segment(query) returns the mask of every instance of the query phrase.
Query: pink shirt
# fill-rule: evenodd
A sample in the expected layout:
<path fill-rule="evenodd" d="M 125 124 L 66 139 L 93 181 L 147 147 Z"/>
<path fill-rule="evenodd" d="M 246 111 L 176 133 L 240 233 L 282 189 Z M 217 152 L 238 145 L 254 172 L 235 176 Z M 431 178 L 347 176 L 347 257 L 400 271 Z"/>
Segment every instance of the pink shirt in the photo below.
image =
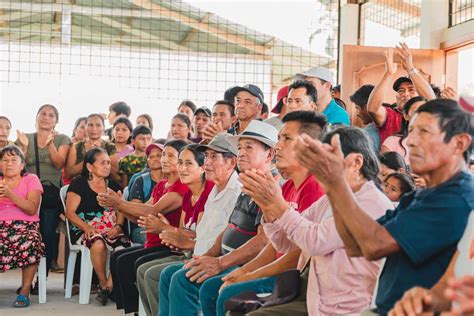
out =
<path fill-rule="evenodd" d="M 286 253 L 298 248 L 302 250 L 298 264 L 298 269 L 303 270 L 310 259 L 307 295 L 307 306 L 309 315 L 329 315 L 359 313 L 370 306 L 376 280 L 380 266 L 380 261 L 368 261 L 363 258 L 352 258 L 347 256 L 343 243 L 336 229 L 331 207 L 328 198 L 324 195 L 304 212 L 300 214 L 292 208 L 288 209 L 281 218 L 272 223 L 263 223 L 264 232 L 277 250 Z M 385 214 L 386 210 L 393 208 L 390 200 L 370 181 L 363 185 L 361 189 L 354 194 L 359 206 L 370 216 L 375 219 Z"/>
<path fill-rule="evenodd" d="M 389 137 L 383 142 L 382 146 L 388 147 L 387 148 L 391 151 L 393 151 L 399 153 L 404 159 L 406 164 L 410 164 L 409 159 L 409 148 L 407 142 L 407 138 L 403 139 L 401 143 L 402 143 L 403 147 L 399 144 L 400 136 L 396 136 L 394 135 Z"/>
<path fill-rule="evenodd" d="M 0 221 L 12 221 L 17 220 L 21 221 L 38 222 L 39 220 L 39 214 L 37 213 L 33 215 L 28 215 L 19 208 L 8 198 L 0 198 Z M 36 190 L 42 193 L 43 192 L 43 188 L 37 176 L 34 174 L 27 173 L 25 176 L 23 176 L 20 182 L 16 187 L 12 189 L 12 192 L 18 196 L 26 199 L 28 192 Z"/>

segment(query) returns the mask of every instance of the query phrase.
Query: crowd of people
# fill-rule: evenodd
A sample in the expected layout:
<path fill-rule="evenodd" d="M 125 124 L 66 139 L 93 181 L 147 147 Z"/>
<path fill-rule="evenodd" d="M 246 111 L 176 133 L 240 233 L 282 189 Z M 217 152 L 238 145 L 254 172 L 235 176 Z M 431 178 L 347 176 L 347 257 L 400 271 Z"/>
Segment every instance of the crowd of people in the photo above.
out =
<path fill-rule="evenodd" d="M 347 315 L 473 315 L 474 309 L 474 185 L 472 145 L 474 134 L 474 116 L 459 107 L 456 94 L 450 87 L 438 94 L 418 71 L 406 44 L 385 52 L 385 70 L 378 84 L 361 86 L 349 96 L 358 121 L 352 121 L 329 69 L 319 66 L 295 75 L 292 83 L 279 89 L 275 107 L 269 109 L 261 89 L 253 84 L 230 87 L 211 109 L 184 100 L 171 120 L 168 134 L 157 140 L 152 138 L 153 118 L 146 113 L 138 116 L 134 125 L 130 120 L 132 108 L 123 101 L 110 105 L 107 118 L 97 112 L 77 119 L 70 137 L 55 130 L 60 114 L 54 105 L 44 104 L 37 111 L 35 133 L 18 132 L 15 143 L 9 140 L 12 123 L 6 116 L 0 116 L 0 271 L 22 268 L 22 280 L 13 307 L 29 307 L 38 261 L 45 255 L 48 272 L 58 256 L 57 226 L 64 211 L 71 242 L 89 247 L 98 291 L 96 299 L 102 306 L 112 302 L 125 313 L 137 313 L 141 303 L 147 315 Z M 59 188 L 68 185 L 64 210 L 59 196 Z M 398 63 L 406 70 L 406 76 L 395 78 Z M 396 98 L 395 105 L 386 102 L 392 93 Z M 112 127 L 105 129 L 105 118 Z"/>

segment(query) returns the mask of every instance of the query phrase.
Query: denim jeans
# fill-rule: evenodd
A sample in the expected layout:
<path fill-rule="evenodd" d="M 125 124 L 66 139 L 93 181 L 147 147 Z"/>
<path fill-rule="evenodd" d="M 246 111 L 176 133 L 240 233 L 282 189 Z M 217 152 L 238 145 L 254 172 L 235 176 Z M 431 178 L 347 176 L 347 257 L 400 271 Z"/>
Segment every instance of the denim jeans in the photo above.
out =
<path fill-rule="evenodd" d="M 208 296 L 207 293 L 215 293 L 216 298 L 220 287 L 224 283 L 220 278 L 229 273 L 237 267 L 233 267 L 226 270 L 217 275 L 206 280 L 202 283 L 191 282 L 185 274 L 189 271 L 183 268 L 184 263 L 177 263 L 167 267 L 161 272 L 159 288 L 159 299 L 160 303 L 159 310 L 159 316 L 178 315 L 197 315 L 200 309 L 200 303 L 201 295 L 205 300 Z M 203 310 L 204 316 L 207 316 L 206 311 Z"/>
<path fill-rule="evenodd" d="M 207 314 L 211 314 L 219 316 L 224 316 L 226 311 L 225 310 L 225 305 L 224 305 L 227 300 L 244 292 L 251 291 L 257 294 L 268 293 L 272 293 L 274 289 L 276 277 L 266 277 L 258 279 L 245 282 L 237 283 L 228 286 L 223 289 L 220 293 L 215 293 L 218 295 L 210 296 L 206 299 L 201 296 L 201 304 L 203 311 L 208 310 Z"/>

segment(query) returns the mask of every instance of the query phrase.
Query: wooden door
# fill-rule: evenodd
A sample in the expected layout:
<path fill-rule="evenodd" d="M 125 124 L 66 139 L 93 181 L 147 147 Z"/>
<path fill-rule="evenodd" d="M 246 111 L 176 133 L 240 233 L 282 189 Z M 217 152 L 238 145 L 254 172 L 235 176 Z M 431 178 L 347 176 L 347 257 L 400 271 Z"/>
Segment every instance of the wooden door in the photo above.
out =
<path fill-rule="evenodd" d="M 386 47 L 356 46 L 354 45 L 343 45 L 343 59 L 341 89 L 341 97 L 346 103 L 348 112 L 354 125 L 361 126 L 361 121 L 357 118 L 349 97 L 356 89 L 365 84 L 371 84 L 376 85 L 380 79 L 384 71 L 384 54 L 387 49 Z M 440 87 L 444 87 L 446 63 L 445 54 L 444 50 L 426 49 L 412 49 L 413 63 L 420 73 L 426 78 L 429 83 L 433 83 Z M 391 103 L 395 102 L 395 92 L 391 90 L 386 92 L 386 102 Z M 394 78 L 408 75 L 398 61 L 397 73 Z M 394 57 L 396 63 L 398 58 Z"/>

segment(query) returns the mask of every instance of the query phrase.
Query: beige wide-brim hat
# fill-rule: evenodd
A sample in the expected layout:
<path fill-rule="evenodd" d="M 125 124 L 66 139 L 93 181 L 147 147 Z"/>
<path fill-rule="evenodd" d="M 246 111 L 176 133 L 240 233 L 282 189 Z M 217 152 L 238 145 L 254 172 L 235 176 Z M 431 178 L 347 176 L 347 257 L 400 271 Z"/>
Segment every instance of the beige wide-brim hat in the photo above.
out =
<path fill-rule="evenodd" d="M 241 134 L 236 135 L 226 136 L 226 140 L 232 145 L 236 147 L 238 146 L 238 143 L 241 138 L 248 138 L 257 140 L 267 145 L 272 148 L 274 148 L 278 140 L 278 133 L 277 129 L 273 126 L 269 124 L 262 121 L 257 120 L 253 120 Z"/>

